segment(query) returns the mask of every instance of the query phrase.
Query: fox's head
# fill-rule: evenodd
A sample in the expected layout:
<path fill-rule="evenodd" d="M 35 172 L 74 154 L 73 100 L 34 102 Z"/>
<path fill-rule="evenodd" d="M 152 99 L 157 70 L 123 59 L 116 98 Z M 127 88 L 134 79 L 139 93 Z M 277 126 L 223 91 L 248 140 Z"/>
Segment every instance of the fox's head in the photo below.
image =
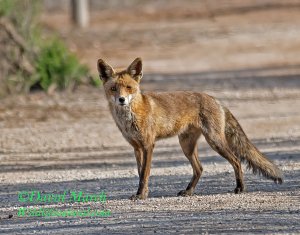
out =
<path fill-rule="evenodd" d="M 100 79 L 102 80 L 106 95 L 108 100 L 115 105 L 122 106 L 130 106 L 131 102 L 136 96 L 136 95 L 140 93 L 139 87 L 139 83 L 142 77 L 142 62 L 141 58 L 136 58 L 129 66 L 127 69 L 120 71 L 116 71 L 107 63 L 103 60 L 99 58 L 97 65 L 98 70 Z"/>

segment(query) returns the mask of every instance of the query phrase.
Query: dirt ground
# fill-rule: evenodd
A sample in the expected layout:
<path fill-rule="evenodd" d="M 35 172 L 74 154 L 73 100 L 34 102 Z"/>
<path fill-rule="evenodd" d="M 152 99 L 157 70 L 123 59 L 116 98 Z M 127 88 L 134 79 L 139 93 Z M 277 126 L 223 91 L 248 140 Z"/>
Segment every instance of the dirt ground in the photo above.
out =
<path fill-rule="evenodd" d="M 284 184 L 277 185 L 244 169 L 247 192 L 239 195 L 232 194 L 235 184 L 233 169 L 229 163 L 209 148 L 202 137 L 199 143 L 199 157 L 205 170 L 193 197 L 176 197 L 177 193 L 186 187 L 192 174 L 192 169 L 182 153 L 176 137 L 158 142 L 155 148 L 151 171 L 149 200 L 132 202 L 128 198 L 137 190 L 138 176 L 132 148 L 126 143 L 116 127 L 109 113 L 102 89 L 81 87 L 73 93 L 56 93 L 49 95 L 38 92 L 28 95 L 20 95 L 3 99 L 0 104 L 0 233 L 7 234 L 101 234 L 126 234 L 135 233 L 154 234 L 257 233 L 300 234 L 300 74 L 300 45 L 298 40 L 300 33 L 300 15 L 297 1 L 286 1 L 295 4 L 290 7 L 230 14 L 219 13 L 212 18 L 199 13 L 196 1 L 190 1 L 196 4 L 183 11 L 161 7 L 157 14 L 145 6 L 147 14 L 128 14 L 135 9 L 127 9 L 124 14 L 117 11 L 112 18 L 110 9 L 105 9 L 101 15 L 94 12 L 91 28 L 77 31 L 72 29 L 63 15 L 51 18 L 45 13 L 42 19 L 49 33 L 54 29 L 58 30 L 72 49 L 94 70 L 95 61 L 100 57 L 105 57 L 114 65 L 126 66 L 137 56 L 144 57 L 145 73 L 142 83 L 143 90 L 190 90 L 205 92 L 218 98 L 233 112 L 254 144 L 283 170 Z M 36 190 L 46 193 L 60 193 L 71 190 L 93 193 L 106 192 L 107 202 L 68 203 L 24 204 L 18 201 L 18 192 Z M 77 209 L 106 209 L 112 211 L 109 217 L 18 217 L 18 209 L 23 206 L 34 208 Z M 102 23 L 100 30 L 98 22 Z"/>

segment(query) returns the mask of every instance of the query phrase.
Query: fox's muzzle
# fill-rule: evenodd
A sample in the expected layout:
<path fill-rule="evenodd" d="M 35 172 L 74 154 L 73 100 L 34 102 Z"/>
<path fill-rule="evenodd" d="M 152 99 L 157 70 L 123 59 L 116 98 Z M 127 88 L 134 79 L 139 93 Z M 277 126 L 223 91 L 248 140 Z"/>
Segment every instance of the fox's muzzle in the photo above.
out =
<path fill-rule="evenodd" d="M 131 94 L 129 95 L 125 97 L 126 96 L 121 96 L 116 99 L 115 100 L 116 104 L 122 106 L 129 106 L 131 101 L 133 97 Z"/>

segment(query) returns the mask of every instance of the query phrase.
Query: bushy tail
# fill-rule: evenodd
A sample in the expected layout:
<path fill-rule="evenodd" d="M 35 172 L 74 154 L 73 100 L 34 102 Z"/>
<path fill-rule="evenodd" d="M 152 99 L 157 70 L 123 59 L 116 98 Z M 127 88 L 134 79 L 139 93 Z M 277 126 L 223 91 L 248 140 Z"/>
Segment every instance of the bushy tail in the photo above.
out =
<path fill-rule="evenodd" d="M 247 162 L 247 168 L 252 170 L 254 174 L 260 174 L 267 178 L 274 180 L 275 183 L 281 184 L 283 181 L 281 172 L 275 164 L 274 164 L 255 147 L 249 140 L 241 127 L 238 122 L 232 114 L 228 109 L 224 107 L 226 122 L 225 127 L 225 131 L 226 139 L 230 147 L 234 154 L 242 160 Z"/>

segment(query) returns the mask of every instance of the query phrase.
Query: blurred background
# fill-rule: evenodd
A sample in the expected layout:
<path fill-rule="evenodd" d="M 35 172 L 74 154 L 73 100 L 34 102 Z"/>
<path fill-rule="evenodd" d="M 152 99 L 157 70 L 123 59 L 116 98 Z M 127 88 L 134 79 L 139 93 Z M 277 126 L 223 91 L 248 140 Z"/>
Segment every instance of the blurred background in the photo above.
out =
<path fill-rule="evenodd" d="M 257 1 L 249 0 L 190 0 L 186 1 L 174 0 L 170 1 L 166 0 L 130 0 L 88 1 L 89 20 L 84 29 L 78 30 L 72 23 L 70 14 L 72 10 L 70 1 L 44 1 L 40 22 L 48 33 L 58 33 L 72 51 L 95 72 L 95 59 L 99 57 L 107 59 L 112 64 L 118 66 L 125 66 L 138 55 L 145 60 L 145 72 L 181 73 L 207 71 L 292 66 L 299 65 L 300 44 L 299 40 L 300 20 L 300 0 L 261 0 Z"/>
<path fill-rule="evenodd" d="M 102 167 L 110 167 L 110 165 L 102 165 L 103 159 L 97 156 L 105 157 L 108 150 L 121 152 L 125 149 L 131 153 L 131 148 L 118 131 L 109 112 L 106 99 L 96 69 L 96 59 L 103 58 L 114 67 L 126 67 L 137 57 L 142 57 L 144 61 L 144 75 L 141 85 L 143 91 L 161 91 L 190 90 L 207 93 L 218 98 L 232 110 L 250 137 L 256 138 L 258 142 L 298 143 L 300 138 L 300 4 L 300 0 L 185 0 L 108 0 L 0 0 L 0 98 L 0 148 L 3 167 L 9 171 L 18 168 L 39 169 L 60 167 L 64 169 L 81 168 L 89 168 L 92 163 Z M 181 152 L 176 138 L 160 142 L 159 147 L 172 146 L 170 152 L 177 151 L 181 157 Z M 134 158 L 130 158 L 123 161 L 131 160 L 135 169 Z M 44 158 L 48 161 L 34 161 Z M 66 165 L 66 159 L 71 162 Z"/>
<path fill-rule="evenodd" d="M 0 39 L 2 59 L 1 66 L 0 80 L 10 80 L 5 82 L 9 92 L 34 89 L 41 87 L 47 91 L 52 83 L 57 83 L 49 89 L 72 87 L 86 75 L 97 75 L 95 61 L 99 58 L 105 58 L 111 65 L 120 67 L 127 66 L 135 57 L 142 57 L 144 61 L 144 70 L 145 74 L 154 73 L 188 73 L 233 70 L 266 69 L 294 69 L 299 67 L 300 57 L 300 43 L 299 39 L 300 23 L 300 0 L 262 0 L 258 1 L 248 0 L 190 0 L 186 1 L 174 0 L 155 0 L 151 1 L 143 0 L 111 0 L 107 1 L 87 0 L 65 0 L 59 1 L 43 0 L 1 0 L 2 29 L 6 30 L 6 34 L 2 32 Z M 53 56 L 57 60 L 63 60 L 62 57 L 66 57 L 67 51 L 74 53 L 77 58 L 72 58 L 70 62 L 59 68 L 50 61 Z M 87 67 L 82 67 L 74 61 L 78 60 Z M 98 79 L 92 79 L 92 84 L 98 84 Z M 58 81 L 57 76 L 63 77 L 62 81 Z M 44 74 L 54 70 L 50 76 Z M 15 42 L 18 47 L 12 49 Z M 64 49 L 57 49 L 58 45 Z M 33 76 L 34 71 L 39 73 Z"/>
<path fill-rule="evenodd" d="M 84 160 L 93 163 L 100 161 L 92 156 L 103 155 L 107 149 L 117 147 L 118 151 L 125 149 L 132 151 L 117 129 L 110 115 L 96 68 L 96 59 L 103 58 L 114 67 L 126 67 L 137 57 L 142 57 L 144 61 L 144 75 L 141 86 L 142 90 L 161 91 L 190 90 L 207 93 L 216 97 L 229 107 L 241 122 L 249 136 L 266 141 L 299 141 L 300 137 L 300 39 L 300 0 L 185 0 L 108 0 L 0 0 L 0 99 L 0 150 L 9 170 L 14 168 L 10 163 L 13 155 L 18 159 L 17 164 L 30 164 L 39 169 L 39 164 L 53 165 L 61 164 L 63 168 L 82 167 L 78 162 L 83 161 L 82 156 L 91 156 Z M 49 158 L 47 154 L 58 154 L 58 158 L 71 158 L 71 166 L 50 157 L 51 161 L 37 162 L 31 159 Z M 171 145 L 178 146 L 176 137 L 171 140 L 161 142 L 161 146 Z M 71 157 L 75 152 L 78 158 Z"/>

